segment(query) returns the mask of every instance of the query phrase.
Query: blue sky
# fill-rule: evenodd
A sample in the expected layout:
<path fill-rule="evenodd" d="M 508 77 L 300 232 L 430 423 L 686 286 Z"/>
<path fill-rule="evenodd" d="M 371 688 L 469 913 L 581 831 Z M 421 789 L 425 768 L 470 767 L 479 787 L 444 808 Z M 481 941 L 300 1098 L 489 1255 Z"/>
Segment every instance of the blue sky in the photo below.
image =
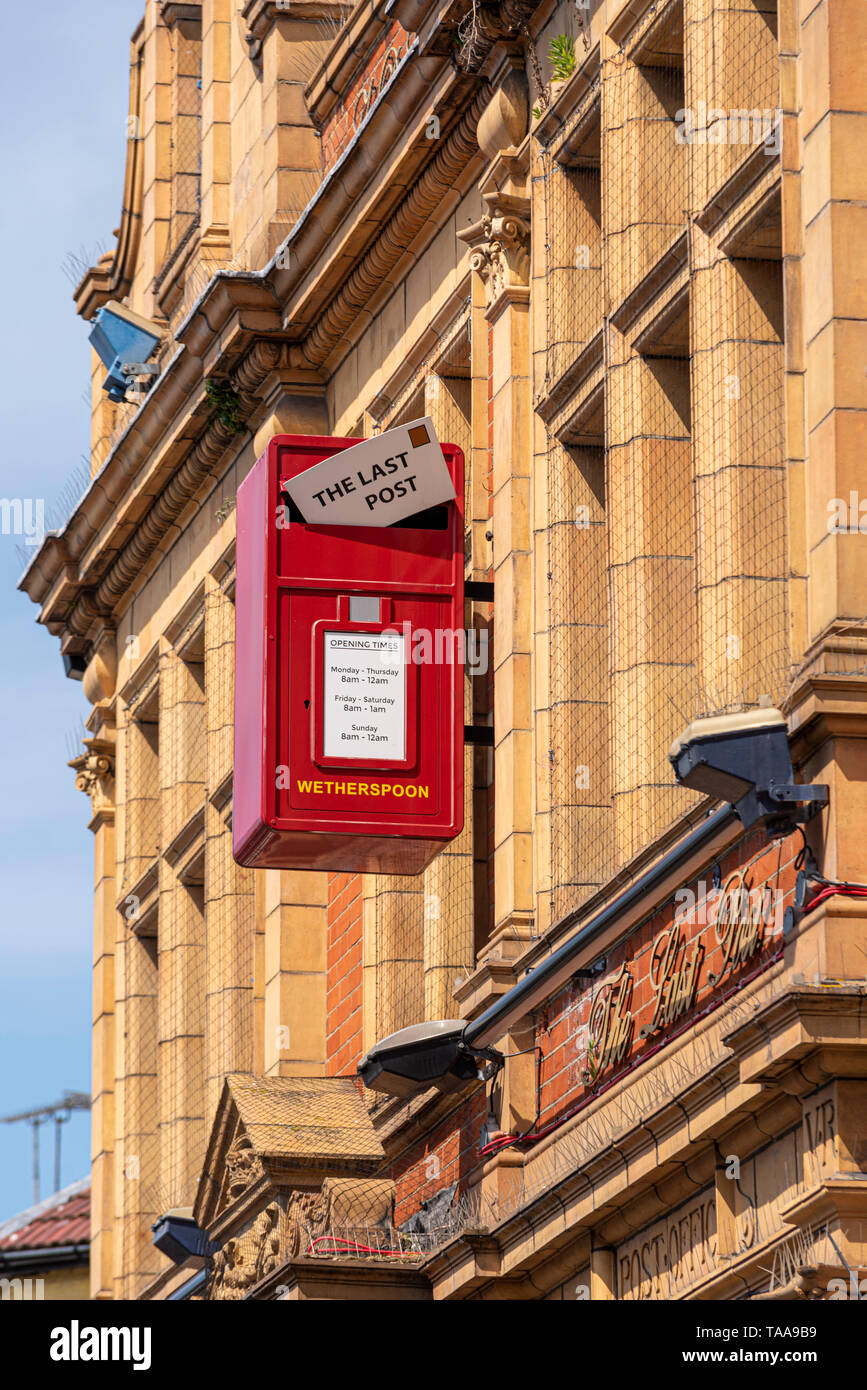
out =
<path fill-rule="evenodd" d="M 49 511 L 88 450 L 88 327 L 77 317 L 62 266 L 67 254 L 109 249 L 120 215 L 125 150 L 129 40 L 142 12 L 143 0 L 89 0 L 84 4 L 45 0 L 39 11 L 38 38 L 15 6 L 0 6 L 0 45 L 8 56 L 0 102 L 2 108 L 4 213 L 0 225 L 0 259 L 5 271 L 5 320 L 0 377 L 0 498 L 44 499 Z M 3 886 L 0 913 L 0 1116 L 52 1102 L 66 1090 L 89 1090 L 93 839 L 87 828 L 89 801 L 74 786 L 66 741 L 90 710 L 79 683 L 64 678 L 58 640 L 35 623 L 37 608 L 15 588 L 23 569 L 18 552 L 23 538 L 0 534 L 0 714 L 3 790 L 0 800 L 0 864 Z M 0 1220 L 32 1203 L 31 1126 L 0 1124 Z M 89 1161 L 89 1116 L 79 1112 L 64 1126 L 62 1183 L 85 1175 Z M 42 1196 L 53 1186 L 53 1125 L 41 1129 Z"/>

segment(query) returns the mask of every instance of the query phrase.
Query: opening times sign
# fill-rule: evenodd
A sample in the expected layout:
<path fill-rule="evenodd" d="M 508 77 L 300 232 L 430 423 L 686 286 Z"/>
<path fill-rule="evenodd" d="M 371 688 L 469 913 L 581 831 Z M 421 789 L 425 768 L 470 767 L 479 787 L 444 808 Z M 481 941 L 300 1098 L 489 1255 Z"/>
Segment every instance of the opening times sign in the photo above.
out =
<path fill-rule="evenodd" d="M 406 759 L 407 670 L 405 635 L 397 633 L 334 632 L 324 633 L 323 701 L 324 753 L 327 759 L 343 758 L 402 762 Z"/>

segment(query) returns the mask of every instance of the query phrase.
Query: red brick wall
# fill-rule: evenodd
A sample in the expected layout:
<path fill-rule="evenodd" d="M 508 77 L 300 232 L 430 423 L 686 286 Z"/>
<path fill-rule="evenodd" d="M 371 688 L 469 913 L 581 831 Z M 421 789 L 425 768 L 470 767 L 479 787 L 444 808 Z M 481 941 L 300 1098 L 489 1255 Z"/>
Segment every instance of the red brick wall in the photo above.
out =
<path fill-rule="evenodd" d="M 487 1096 L 484 1088 L 471 1097 L 423 1138 L 402 1153 L 382 1175 L 396 1179 L 397 1196 L 395 1221 L 398 1225 L 419 1210 L 422 1202 L 457 1181 L 459 1192 L 464 1192 L 485 1162 L 478 1155 L 481 1131 L 487 1114 Z"/>
<path fill-rule="evenodd" d="M 630 1007 L 633 1018 L 632 1040 L 622 1061 L 600 1071 L 592 1081 L 587 1081 L 587 1033 L 592 1003 L 599 990 L 579 982 L 566 988 L 537 1013 L 536 1039 L 540 1049 L 541 1124 L 548 1123 L 659 1047 L 666 1040 L 715 1006 L 747 978 L 767 966 L 783 943 L 779 924 L 764 929 L 764 941 L 755 954 L 734 968 L 730 967 L 718 983 L 711 984 L 709 975 L 721 971 L 724 949 L 717 941 L 712 908 L 702 922 L 700 910 L 680 916 L 686 956 L 691 956 L 699 939 L 705 947 L 694 1006 L 667 1025 L 641 1038 L 641 1028 L 650 1025 L 657 999 L 649 973 L 654 944 L 662 932 L 672 926 L 678 905 L 672 899 L 638 927 L 608 955 L 604 980 L 609 980 L 625 961 L 634 982 Z M 779 915 L 792 900 L 796 874 L 794 860 L 802 842 L 798 836 L 768 844 L 762 831 L 754 833 L 720 860 L 721 882 L 752 860 L 748 876 L 753 887 L 779 888 L 783 895 Z M 712 890 L 711 867 L 704 876 L 708 893 Z M 696 880 L 686 886 L 692 888 L 700 905 Z"/>
<path fill-rule="evenodd" d="M 326 1071 L 331 1076 L 353 1074 L 362 1052 L 362 915 L 361 876 L 356 874 L 331 874 L 328 883 L 328 904 L 326 1006 Z"/>
<path fill-rule="evenodd" d="M 703 922 L 699 911 L 679 917 L 686 951 L 690 954 L 699 938 L 706 944 L 694 1006 L 669 1025 L 641 1038 L 641 1027 L 650 1023 L 656 1001 L 649 970 L 653 946 L 660 933 L 672 925 L 677 905 L 672 899 L 630 933 L 607 957 L 606 981 L 627 961 L 634 980 L 631 1002 L 633 1029 L 631 1045 L 621 1062 L 600 1071 L 592 1081 L 583 1077 L 587 1062 L 587 1027 L 592 1000 L 600 990 L 581 983 L 571 985 L 547 1002 L 536 1014 L 536 1039 L 541 1051 L 539 1074 L 541 1106 L 539 1128 L 563 1118 L 577 1106 L 717 1005 L 747 979 L 766 968 L 781 948 L 782 935 L 775 924 L 765 931 L 765 939 L 754 955 L 727 972 L 717 984 L 709 984 L 709 973 L 721 970 L 723 949 L 717 944 L 713 916 Z M 424 1137 L 395 1159 L 384 1174 L 397 1180 L 397 1224 L 418 1210 L 421 1202 L 457 1180 L 462 1191 L 475 1179 L 485 1161 L 478 1156 L 480 1134 L 487 1110 L 486 1088 L 482 1088 Z M 782 892 L 781 912 L 791 903 L 796 875 L 794 860 L 801 843 L 798 836 L 768 845 L 762 832 L 756 832 L 720 860 L 722 881 L 749 862 L 749 881 L 756 888 L 766 883 Z M 703 876 L 710 893 L 712 865 Z M 697 880 L 685 885 L 693 889 L 698 899 Z"/>
<path fill-rule="evenodd" d="M 323 127 L 322 136 L 322 149 L 324 169 L 329 170 L 337 161 L 350 142 L 354 133 L 375 101 L 381 88 L 390 77 L 408 45 L 408 34 L 396 20 L 372 49 L 359 75 L 352 81 L 342 99 L 334 109 Z"/>

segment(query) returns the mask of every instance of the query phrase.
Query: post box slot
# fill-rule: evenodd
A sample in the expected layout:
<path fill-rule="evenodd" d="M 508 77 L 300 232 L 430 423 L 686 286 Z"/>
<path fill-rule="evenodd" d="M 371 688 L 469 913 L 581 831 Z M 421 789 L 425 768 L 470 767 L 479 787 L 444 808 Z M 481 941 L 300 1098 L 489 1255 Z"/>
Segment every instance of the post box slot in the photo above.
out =
<path fill-rule="evenodd" d="M 435 507 L 428 508 L 410 517 L 406 517 L 387 528 L 393 530 L 402 529 L 443 531 L 448 529 L 450 524 L 450 504 L 443 504 Z M 282 504 L 287 510 L 289 524 L 307 525 L 297 505 L 287 492 L 281 490 L 280 495 Z"/>

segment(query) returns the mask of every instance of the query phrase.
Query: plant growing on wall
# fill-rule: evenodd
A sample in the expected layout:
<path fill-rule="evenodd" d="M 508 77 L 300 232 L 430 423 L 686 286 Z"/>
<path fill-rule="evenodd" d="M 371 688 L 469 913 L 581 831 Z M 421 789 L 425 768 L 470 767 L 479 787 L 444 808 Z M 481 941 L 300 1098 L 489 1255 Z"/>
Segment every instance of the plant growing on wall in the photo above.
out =
<path fill-rule="evenodd" d="M 576 69 L 577 61 L 573 36 L 566 34 L 554 35 L 550 41 L 548 54 L 552 70 L 551 83 L 544 88 L 543 99 L 533 110 L 533 116 L 538 119 L 545 108 L 551 103 L 551 86 L 555 83 L 561 83 L 567 80 Z"/>
<path fill-rule="evenodd" d="M 549 47 L 549 57 L 552 67 L 552 76 L 554 81 L 566 81 L 575 70 L 577 63 L 574 41 L 571 35 L 559 34 L 551 39 Z"/>
<path fill-rule="evenodd" d="M 207 380 L 205 384 L 205 392 L 209 402 L 215 410 L 217 417 L 224 426 L 233 433 L 240 433 L 243 428 L 243 421 L 240 414 L 240 399 L 238 395 L 227 381 Z"/>

